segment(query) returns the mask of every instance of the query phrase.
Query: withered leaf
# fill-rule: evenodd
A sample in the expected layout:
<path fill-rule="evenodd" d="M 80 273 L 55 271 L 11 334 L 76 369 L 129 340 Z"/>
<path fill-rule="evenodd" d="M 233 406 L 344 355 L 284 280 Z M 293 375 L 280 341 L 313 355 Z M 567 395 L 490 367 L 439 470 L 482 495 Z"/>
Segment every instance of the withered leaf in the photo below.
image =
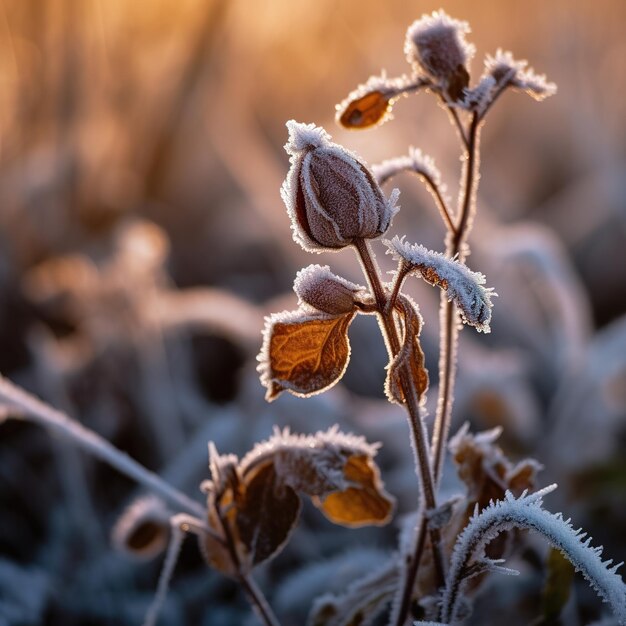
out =
<path fill-rule="evenodd" d="M 378 470 L 369 457 L 365 455 L 354 455 L 349 458 L 344 468 L 344 478 L 350 486 L 341 491 L 334 491 L 323 497 L 314 497 L 313 501 L 331 521 L 342 525 L 354 527 L 365 525 L 385 525 L 390 519 L 394 504 L 393 498 L 383 489 Z"/>
<path fill-rule="evenodd" d="M 270 316 L 267 320 L 264 335 L 264 344 L 260 357 L 259 370 L 261 374 L 261 381 L 267 388 L 266 399 L 270 401 L 276 398 L 282 391 L 286 390 L 296 395 L 305 397 L 322 391 L 332 386 L 341 378 L 348 364 L 350 352 L 347 330 L 355 314 L 331 315 L 298 310 L 290 314 L 279 314 Z"/>
<path fill-rule="evenodd" d="M 362 95 L 342 105 L 343 109 L 338 116 L 338 120 L 342 126 L 353 129 L 370 127 L 382 121 L 391 109 L 392 103 L 389 92 L 378 90 L 373 90 Z"/>
<path fill-rule="evenodd" d="M 244 496 L 237 507 L 236 522 L 239 538 L 246 552 L 245 560 L 250 568 L 278 554 L 286 543 L 297 522 L 301 506 L 300 498 L 293 489 L 278 479 L 273 462 L 270 461 L 253 469 L 248 475 L 244 476 L 245 486 Z"/>
<path fill-rule="evenodd" d="M 409 366 L 413 382 L 419 395 L 423 397 L 428 388 L 429 381 L 428 372 L 425 367 L 425 361 L 419 340 L 422 320 L 416 306 L 408 297 L 401 295 L 398 299 L 397 303 L 401 316 L 403 333 L 401 349 L 388 366 L 387 377 L 385 387 L 385 391 L 390 401 L 400 404 L 404 403 L 405 399 L 401 384 L 402 370 Z"/>

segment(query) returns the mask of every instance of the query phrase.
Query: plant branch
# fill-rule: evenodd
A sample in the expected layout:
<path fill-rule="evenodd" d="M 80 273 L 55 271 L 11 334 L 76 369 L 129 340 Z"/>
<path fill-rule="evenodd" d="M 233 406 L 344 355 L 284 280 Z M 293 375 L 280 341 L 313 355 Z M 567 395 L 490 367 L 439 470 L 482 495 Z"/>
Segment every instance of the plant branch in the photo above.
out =
<path fill-rule="evenodd" d="M 439 369 L 440 374 L 438 403 L 433 432 L 432 450 L 435 485 L 439 483 L 441 476 L 446 443 L 450 426 L 455 374 L 455 352 L 458 339 L 458 325 L 455 305 L 442 295 L 441 334 Z M 449 234 L 446 253 L 451 258 L 457 256 L 461 262 L 465 256 L 464 244 L 471 228 L 471 219 L 478 178 L 478 157 L 480 118 L 478 114 L 474 113 L 469 127 L 465 167 L 463 175 L 461 202 L 456 229 Z"/>
<path fill-rule="evenodd" d="M 23 419 L 39 424 L 46 429 L 67 439 L 158 495 L 181 510 L 201 518 L 205 516 L 205 510 L 203 506 L 166 482 L 156 474 L 150 471 L 99 435 L 68 416 L 64 413 L 53 408 L 0 375 L 0 403 L 5 404 L 10 411 L 7 416 Z"/>
<path fill-rule="evenodd" d="M 416 469 L 421 486 L 426 510 L 436 509 L 435 487 L 426 436 L 423 426 L 420 409 L 420 398 L 408 364 L 400 370 L 400 381 L 405 399 L 405 406 L 408 413 L 415 456 Z M 365 240 L 356 240 L 355 245 L 366 276 L 375 298 L 387 346 L 392 358 L 400 351 L 400 344 L 392 310 L 388 310 L 388 298 L 384 290 L 379 276 L 379 272 Z M 426 523 L 424 518 L 419 524 L 413 553 L 407 567 L 402 592 L 402 600 L 398 624 L 402 624 L 407 616 L 416 575 L 424 544 Z M 438 587 L 445 578 L 445 571 L 439 529 L 429 529 Z"/>
<path fill-rule="evenodd" d="M 456 233 L 456 227 L 453 221 L 448 207 L 439 187 L 433 179 L 428 175 L 420 171 L 420 175 L 429 188 L 449 232 Z"/>

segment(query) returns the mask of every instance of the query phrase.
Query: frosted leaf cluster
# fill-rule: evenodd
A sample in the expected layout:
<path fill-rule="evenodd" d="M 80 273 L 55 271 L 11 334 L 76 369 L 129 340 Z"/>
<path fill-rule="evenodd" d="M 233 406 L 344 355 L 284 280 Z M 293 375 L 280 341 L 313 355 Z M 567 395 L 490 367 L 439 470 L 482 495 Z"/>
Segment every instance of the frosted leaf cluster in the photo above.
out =
<path fill-rule="evenodd" d="M 389 252 L 394 258 L 402 263 L 404 267 L 401 271 L 419 275 L 429 284 L 438 286 L 444 290 L 449 300 L 454 301 L 461 313 L 462 320 L 466 323 L 473 326 L 478 330 L 486 333 L 490 331 L 491 310 L 492 306 L 491 298 L 496 295 L 491 288 L 484 288 L 486 278 L 480 273 L 471 271 L 467 266 L 459 262 L 448 258 L 442 254 L 429 250 L 420 244 L 411 244 L 396 236 L 390 241 L 385 241 Z"/>
<path fill-rule="evenodd" d="M 515 528 L 535 530 L 545 537 L 551 545 L 559 550 L 585 578 L 604 601 L 608 602 L 620 624 L 626 624 L 626 588 L 620 576 L 616 573 L 621 563 L 612 567 L 612 561 L 601 561 L 602 548 L 591 547 L 591 541 L 581 529 L 575 530 L 568 519 L 564 521 L 561 514 L 552 514 L 542 508 L 542 498 L 555 489 L 557 485 L 552 485 L 530 495 L 525 492 L 517 499 L 508 491 L 503 501 L 493 502 L 480 513 L 476 512 L 458 538 L 453 551 L 445 589 L 442 596 L 442 618 L 445 623 L 453 623 L 457 606 L 462 596 L 462 582 L 476 570 L 494 569 L 494 563 L 485 557 L 485 547 L 502 532 Z M 500 569 L 496 563 L 495 568 Z"/>

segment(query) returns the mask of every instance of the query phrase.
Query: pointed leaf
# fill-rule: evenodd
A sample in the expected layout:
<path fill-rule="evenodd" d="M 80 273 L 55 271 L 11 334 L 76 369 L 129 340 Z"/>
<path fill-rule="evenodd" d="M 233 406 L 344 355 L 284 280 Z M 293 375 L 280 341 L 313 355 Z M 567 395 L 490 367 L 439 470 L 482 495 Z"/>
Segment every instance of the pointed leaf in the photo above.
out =
<path fill-rule="evenodd" d="M 270 401 L 276 398 L 285 389 L 296 395 L 305 397 L 322 391 L 334 385 L 341 378 L 348 364 L 350 352 L 347 330 L 355 314 L 331 315 L 301 309 L 291 313 L 275 314 L 266 319 L 263 349 L 259 357 L 260 363 L 261 382 L 267 387 L 266 399 Z"/>
<path fill-rule="evenodd" d="M 419 395 L 423 398 L 429 383 L 424 357 L 419 340 L 419 336 L 421 329 L 422 319 L 414 303 L 407 296 L 400 296 L 397 302 L 402 315 L 403 336 L 400 351 L 389 365 L 385 388 L 387 396 L 391 402 L 403 404 L 405 400 L 401 383 L 402 371 L 408 366 L 411 372 L 413 382 Z"/>

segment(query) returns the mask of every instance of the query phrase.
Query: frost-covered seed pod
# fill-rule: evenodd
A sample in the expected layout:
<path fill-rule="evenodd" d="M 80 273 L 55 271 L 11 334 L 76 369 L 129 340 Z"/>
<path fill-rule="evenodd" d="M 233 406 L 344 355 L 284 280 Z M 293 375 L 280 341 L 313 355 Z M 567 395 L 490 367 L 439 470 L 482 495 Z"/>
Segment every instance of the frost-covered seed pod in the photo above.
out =
<path fill-rule="evenodd" d="M 422 71 L 434 79 L 444 88 L 451 99 L 456 100 L 462 98 L 464 89 L 468 86 L 469 81 L 468 64 L 475 52 L 474 46 L 465 42 L 465 35 L 471 31 L 467 22 L 452 19 L 443 10 L 424 16 L 412 24 L 407 31 L 405 43 L 405 52 L 407 59 L 417 71 Z"/>
<path fill-rule="evenodd" d="M 365 292 L 364 288 L 348 281 L 332 273 L 328 266 L 311 265 L 298 272 L 294 285 L 294 290 L 300 301 L 322 312 L 332 315 L 341 315 L 355 311 L 355 296 L 360 292 Z"/>
<path fill-rule="evenodd" d="M 330 249 L 340 249 L 360 239 L 369 239 L 378 237 L 386 231 L 396 210 L 395 201 L 399 192 L 395 189 L 390 198 L 386 199 L 370 172 L 354 155 L 342 147 L 330 141 L 330 137 L 323 129 L 312 124 L 301 124 L 292 120 L 286 123 L 289 131 L 289 140 L 284 149 L 291 155 L 291 168 L 281 189 L 281 193 L 291 219 L 295 239 L 305 250 L 319 252 Z"/>

